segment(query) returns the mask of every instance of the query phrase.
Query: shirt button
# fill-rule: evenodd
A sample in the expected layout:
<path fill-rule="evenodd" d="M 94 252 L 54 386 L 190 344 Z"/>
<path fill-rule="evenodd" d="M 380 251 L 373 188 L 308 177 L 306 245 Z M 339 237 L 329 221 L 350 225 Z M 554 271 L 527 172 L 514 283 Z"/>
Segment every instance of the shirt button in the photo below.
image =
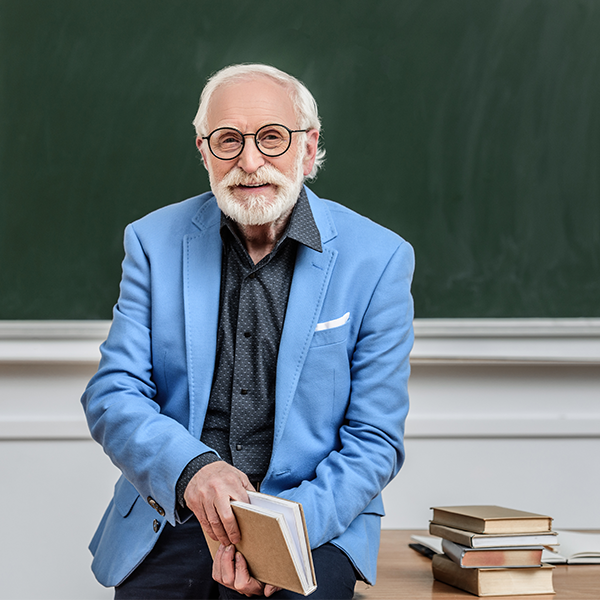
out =
<path fill-rule="evenodd" d="M 247 331 L 245 332 L 244 333 L 244 337 L 248 338 L 252 336 L 251 332 Z"/>
<path fill-rule="evenodd" d="M 240 390 L 240 392 L 242 395 L 246 395 L 248 392 L 248 390 L 243 388 L 243 389 Z"/>
<path fill-rule="evenodd" d="M 237 445 L 236 443 L 236 449 L 237 451 L 241 451 L 242 449 L 242 445 L 238 443 Z"/>
<path fill-rule="evenodd" d="M 256 277 L 256 273 L 250 273 L 248 276 L 249 279 L 255 279 Z"/>

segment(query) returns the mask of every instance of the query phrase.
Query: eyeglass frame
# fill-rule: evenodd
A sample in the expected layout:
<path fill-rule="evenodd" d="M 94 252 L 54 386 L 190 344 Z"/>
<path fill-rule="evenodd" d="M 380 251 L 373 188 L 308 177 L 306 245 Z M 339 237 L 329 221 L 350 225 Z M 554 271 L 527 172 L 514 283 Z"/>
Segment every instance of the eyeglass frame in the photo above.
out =
<path fill-rule="evenodd" d="M 275 123 L 272 123 L 261 126 L 255 133 L 243 133 L 238 129 L 234 127 L 220 127 L 214 130 L 207 136 L 201 136 L 202 140 L 207 140 L 208 146 L 211 153 L 216 158 L 224 161 L 237 159 L 241 155 L 245 147 L 245 137 L 249 136 L 254 137 L 255 145 L 259 152 L 268 158 L 276 158 L 286 153 L 291 146 L 292 138 L 292 133 L 304 133 L 310 131 L 311 128 L 300 130 L 292 130 L 283 124 Z M 273 155 L 266 154 L 261 148 L 256 137 L 261 130 L 272 126 L 283 127 L 290 134 L 287 147 L 281 152 L 279 154 Z M 210 141 L 212 135 L 219 131 L 226 130 L 226 129 L 236 131 L 242 138 L 242 144 L 239 152 L 235 155 L 229 158 L 223 158 L 217 155 L 213 150 Z"/>

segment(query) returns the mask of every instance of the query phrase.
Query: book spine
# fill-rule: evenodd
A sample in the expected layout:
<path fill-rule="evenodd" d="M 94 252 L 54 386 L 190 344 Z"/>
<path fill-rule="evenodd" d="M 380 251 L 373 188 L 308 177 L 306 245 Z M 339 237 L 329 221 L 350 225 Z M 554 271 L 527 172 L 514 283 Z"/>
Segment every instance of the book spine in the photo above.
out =
<path fill-rule="evenodd" d="M 484 533 L 486 522 L 482 519 L 465 515 L 460 515 L 434 509 L 433 522 L 455 528 L 468 531 L 474 533 Z"/>
<path fill-rule="evenodd" d="M 454 562 L 463 568 L 463 560 L 465 553 L 461 546 L 449 540 L 443 539 L 442 542 L 442 548 L 445 554 Z"/>
<path fill-rule="evenodd" d="M 462 533 L 457 531 L 450 531 L 432 522 L 430 524 L 429 531 L 431 535 L 437 536 L 468 547 L 473 547 L 473 537 L 467 532 Z"/>
<path fill-rule="evenodd" d="M 435 579 L 447 584 L 464 590 L 476 595 L 480 594 L 478 575 L 478 570 L 461 570 L 457 571 L 457 568 L 452 561 L 442 555 L 435 555 L 432 560 L 432 571 Z"/>

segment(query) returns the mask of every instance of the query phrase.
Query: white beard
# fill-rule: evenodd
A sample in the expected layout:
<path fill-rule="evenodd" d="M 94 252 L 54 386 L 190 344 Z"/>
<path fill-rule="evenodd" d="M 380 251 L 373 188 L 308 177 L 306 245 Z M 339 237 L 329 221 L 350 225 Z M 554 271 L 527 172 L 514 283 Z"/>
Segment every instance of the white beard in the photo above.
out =
<path fill-rule="evenodd" d="M 215 181 L 209 169 L 209 176 L 212 190 L 216 198 L 218 206 L 224 214 L 240 225 L 261 225 L 275 222 L 290 211 L 295 204 L 300 193 L 304 181 L 303 166 L 303 156 L 299 154 L 295 169 L 295 175 L 291 178 L 287 177 L 272 165 L 266 164 L 258 169 L 254 174 L 248 174 L 237 166 L 228 172 L 220 182 Z M 269 200 L 264 195 L 249 194 L 241 203 L 232 192 L 232 188 L 239 185 L 258 185 L 267 183 L 278 187 L 274 200 Z"/>

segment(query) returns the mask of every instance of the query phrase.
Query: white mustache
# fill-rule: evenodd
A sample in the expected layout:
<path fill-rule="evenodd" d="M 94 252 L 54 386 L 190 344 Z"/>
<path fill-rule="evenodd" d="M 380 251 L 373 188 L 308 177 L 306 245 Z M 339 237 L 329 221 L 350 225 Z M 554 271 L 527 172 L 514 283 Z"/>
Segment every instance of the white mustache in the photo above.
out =
<path fill-rule="evenodd" d="M 263 165 L 255 173 L 249 174 L 239 167 L 237 167 L 228 172 L 220 183 L 228 187 L 240 186 L 257 186 L 269 184 L 281 187 L 286 185 L 289 181 L 281 172 L 271 165 Z"/>

